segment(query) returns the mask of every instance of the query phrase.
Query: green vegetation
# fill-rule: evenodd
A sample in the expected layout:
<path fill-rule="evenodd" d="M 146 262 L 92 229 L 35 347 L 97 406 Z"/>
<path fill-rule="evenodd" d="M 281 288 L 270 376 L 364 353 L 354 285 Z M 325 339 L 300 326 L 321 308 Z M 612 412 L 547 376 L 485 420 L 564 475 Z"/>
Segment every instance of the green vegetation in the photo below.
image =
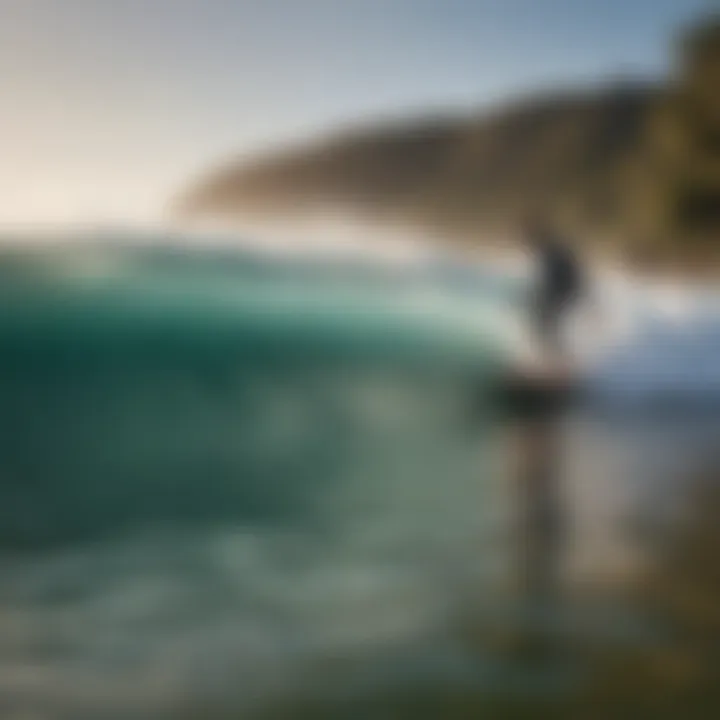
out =
<path fill-rule="evenodd" d="M 683 255 L 694 255 L 701 260 L 710 253 L 717 255 L 720 245 L 720 19 L 698 26 L 685 36 L 680 47 L 680 70 L 655 108 L 641 143 L 634 186 L 630 187 L 629 198 L 638 203 L 633 219 L 638 222 L 634 229 L 650 242 L 659 243 Z"/>
<path fill-rule="evenodd" d="M 361 216 L 423 228 L 461 242 L 480 242 L 486 233 L 510 230 L 525 213 L 543 208 L 567 228 L 589 240 L 597 248 L 621 246 L 643 257 L 661 252 L 690 259 L 720 252 L 720 75 L 720 17 L 711 17 L 682 37 L 677 74 L 662 86 L 624 85 L 588 92 L 571 92 L 523 101 L 492 115 L 449 116 L 350 131 L 313 145 L 275 154 L 248 164 L 232 164 L 214 173 L 184 194 L 176 206 L 182 215 L 235 218 L 328 209 L 345 209 Z"/>

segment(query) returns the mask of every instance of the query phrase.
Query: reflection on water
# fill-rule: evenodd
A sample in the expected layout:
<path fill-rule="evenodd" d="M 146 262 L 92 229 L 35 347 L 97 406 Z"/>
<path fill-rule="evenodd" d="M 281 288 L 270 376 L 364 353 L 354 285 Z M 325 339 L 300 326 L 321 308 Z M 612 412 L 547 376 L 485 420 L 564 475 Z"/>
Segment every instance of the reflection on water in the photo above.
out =
<path fill-rule="evenodd" d="M 539 640 L 544 634 L 549 620 L 560 613 L 562 601 L 562 565 L 565 542 L 567 508 L 563 507 L 561 480 L 561 429 L 555 413 L 546 413 L 518 422 L 516 442 L 519 462 L 515 503 L 518 519 L 516 534 L 518 545 L 517 568 L 518 592 L 523 604 L 525 617 L 539 619 L 530 635 Z"/>
<path fill-rule="evenodd" d="M 507 418 L 492 398 L 498 370 L 486 341 L 471 346 L 415 327 L 402 340 L 413 353 L 393 354 L 397 317 L 346 315 L 343 327 L 322 325 L 318 317 L 285 305 L 282 319 L 255 298 L 253 323 L 248 325 L 247 296 L 208 307 L 205 290 L 179 310 L 168 297 L 117 284 L 110 303 L 105 282 L 94 307 L 57 302 L 58 294 L 26 296 L 19 315 L 6 298 L 2 318 L 0 445 L 0 714 L 3 718 L 274 717 L 550 717 L 657 717 L 682 707 L 712 718 L 720 630 L 714 462 L 720 415 L 643 417 L 580 406 L 560 415 Z M 298 324 L 328 351 L 297 354 Z M 421 356 L 435 337 L 443 352 Z M 353 353 L 375 341 L 383 352 Z M 343 337 L 343 353 L 330 352 L 336 337 Z"/>

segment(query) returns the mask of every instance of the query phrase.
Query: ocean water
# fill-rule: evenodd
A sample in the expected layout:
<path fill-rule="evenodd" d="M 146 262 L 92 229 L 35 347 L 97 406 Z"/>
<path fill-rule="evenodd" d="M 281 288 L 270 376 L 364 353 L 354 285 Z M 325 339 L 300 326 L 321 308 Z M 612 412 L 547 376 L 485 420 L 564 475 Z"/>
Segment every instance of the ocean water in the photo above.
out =
<path fill-rule="evenodd" d="M 643 615 L 631 612 L 619 598 L 656 549 L 636 528 L 673 521 L 696 469 L 705 468 L 716 444 L 720 415 L 711 410 L 644 414 L 638 397 L 655 398 L 679 386 L 661 363 L 668 353 L 654 353 L 657 371 L 639 394 L 636 367 L 652 337 L 661 349 L 675 327 L 662 312 L 635 313 L 643 326 L 596 361 L 588 380 L 590 404 L 552 428 L 556 482 L 542 500 L 562 510 L 563 539 L 536 526 L 530 543 L 540 546 L 545 577 L 525 592 L 518 591 L 518 568 L 530 557 L 516 518 L 533 498 L 518 468 L 533 453 L 533 429 L 508 421 L 492 394 L 512 359 L 519 320 L 517 281 L 478 269 L 457 272 L 431 265 L 404 267 L 263 257 L 247 252 L 89 245 L 6 253 L 0 266 L 0 714 L 4 718 L 72 718 L 251 717 L 315 702 L 359 708 L 373 699 L 430 687 L 488 689 L 530 686 L 540 693 L 556 686 L 503 658 L 492 641 L 468 640 L 500 625 L 521 623 L 538 607 L 547 626 L 572 616 L 579 632 L 606 636 L 610 627 L 625 643 L 643 635 Z M 708 360 L 708 332 L 699 333 L 666 363 L 687 367 L 695 339 Z M 564 587 L 562 608 L 540 591 L 552 578 Z M 578 681 L 563 669 L 560 684 Z"/>

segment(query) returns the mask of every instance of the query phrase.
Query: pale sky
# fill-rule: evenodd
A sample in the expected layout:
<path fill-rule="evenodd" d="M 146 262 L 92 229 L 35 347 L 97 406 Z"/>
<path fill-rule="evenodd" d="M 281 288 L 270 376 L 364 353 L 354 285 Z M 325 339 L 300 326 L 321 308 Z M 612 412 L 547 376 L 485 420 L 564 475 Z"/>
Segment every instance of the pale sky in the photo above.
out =
<path fill-rule="evenodd" d="M 676 29 L 710 6 L 708 0 L 0 0 L 0 227 L 16 224 L 144 220 L 161 216 L 167 200 L 203 172 L 232 157 L 311 136 L 347 123 L 446 108 L 484 106 L 526 92 L 622 76 L 657 77 L 667 72 L 669 43 Z"/>

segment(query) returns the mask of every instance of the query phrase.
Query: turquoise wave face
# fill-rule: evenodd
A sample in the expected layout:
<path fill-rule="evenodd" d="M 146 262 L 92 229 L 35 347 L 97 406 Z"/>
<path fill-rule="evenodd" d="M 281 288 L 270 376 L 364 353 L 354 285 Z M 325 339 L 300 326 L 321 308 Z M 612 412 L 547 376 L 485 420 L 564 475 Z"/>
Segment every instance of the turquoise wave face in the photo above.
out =
<path fill-rule="evenodd" d="M 364 471 L 389 478 L 394 468 L 378 463 L 377 427 L 384 423 L 395 432 L 394 441 L 416 454 L 420 444 L 442 451 L 461 419 L 470 386 L 491 385 L 505 359 L 501 309 L 507 304 L 507 289 L 486 278 L 448 278 L 433 269 L 407 270 L 267 260 L 232 253 L 67 248 L 40 254 L 13 254 L 1 263 L 0 320 L 0 537 L 6 546 L 31 546 L 110 535 L 138 525 L 231 522 L 294 522 L 314 512 L 330 486 Z M 449 421 L 448 431 L 437 432 L 439 416 Z"/>
<path fill-rule="evenodd" d="M 569 415 L 560 423 L 498 423 L 488 394 L 506 361 L 505 321 L 512 310 L 515 287 L 501 279 L 436 267 L 396 269 L 274 261 L 233 254 L 85 247 L 4 256 L 0 268 L 0 699 L 19 714 L 55 717 L 307 717 L 428 708 L 503 707 L 511 694 L 536 714 L 567 697 L 574 708 L 583 688 L 603 687 L 605 657 L 615 651 L 622 667 L 678 636 L 683 659 L 690 645 L 674 629 L 698 625 L 685 619 L 654 636 L 660 606 L 641 606 L 645 558 L 653 570 L 682 548 L 683 572 L 651 576 L 653 591 L 705 583 L 716 553 L 702 521 L 698 559 L 686 563 L 688 543 L 673 546 L 666 522 L 688 526 L 694 501 L 709 508 L 710 528 L 717 517 L 691 478 L 707 457 L 713 483 L 719 420 L 651 417 L 647 426 L 630 413 L 597 418 Z"/>
<path fill-rule="evenodd" d="M 16 257 L 0 292 L 0 333 L 9 347 L 42 347 L 47 349 L 124 351 L 138 344 L 160 350 L 182 346 L 187 352 L 224 349 L 244 354 L 272 353 L 315 356 L 320 359 L 341 356 L 347 360 L 372 357 L 388 363 L 394 360 L 482 364 L 504 353 L 500 309 L 505 298 L 489 278 L 476 278 L 477 285 L 470 290 L 434 276 L 430 271 L 401 273 L 389 270 L 272 262 L 232 257 L 137 252 L 79 259 L 71 257 L 28 258 L 22 266 Z"/>

